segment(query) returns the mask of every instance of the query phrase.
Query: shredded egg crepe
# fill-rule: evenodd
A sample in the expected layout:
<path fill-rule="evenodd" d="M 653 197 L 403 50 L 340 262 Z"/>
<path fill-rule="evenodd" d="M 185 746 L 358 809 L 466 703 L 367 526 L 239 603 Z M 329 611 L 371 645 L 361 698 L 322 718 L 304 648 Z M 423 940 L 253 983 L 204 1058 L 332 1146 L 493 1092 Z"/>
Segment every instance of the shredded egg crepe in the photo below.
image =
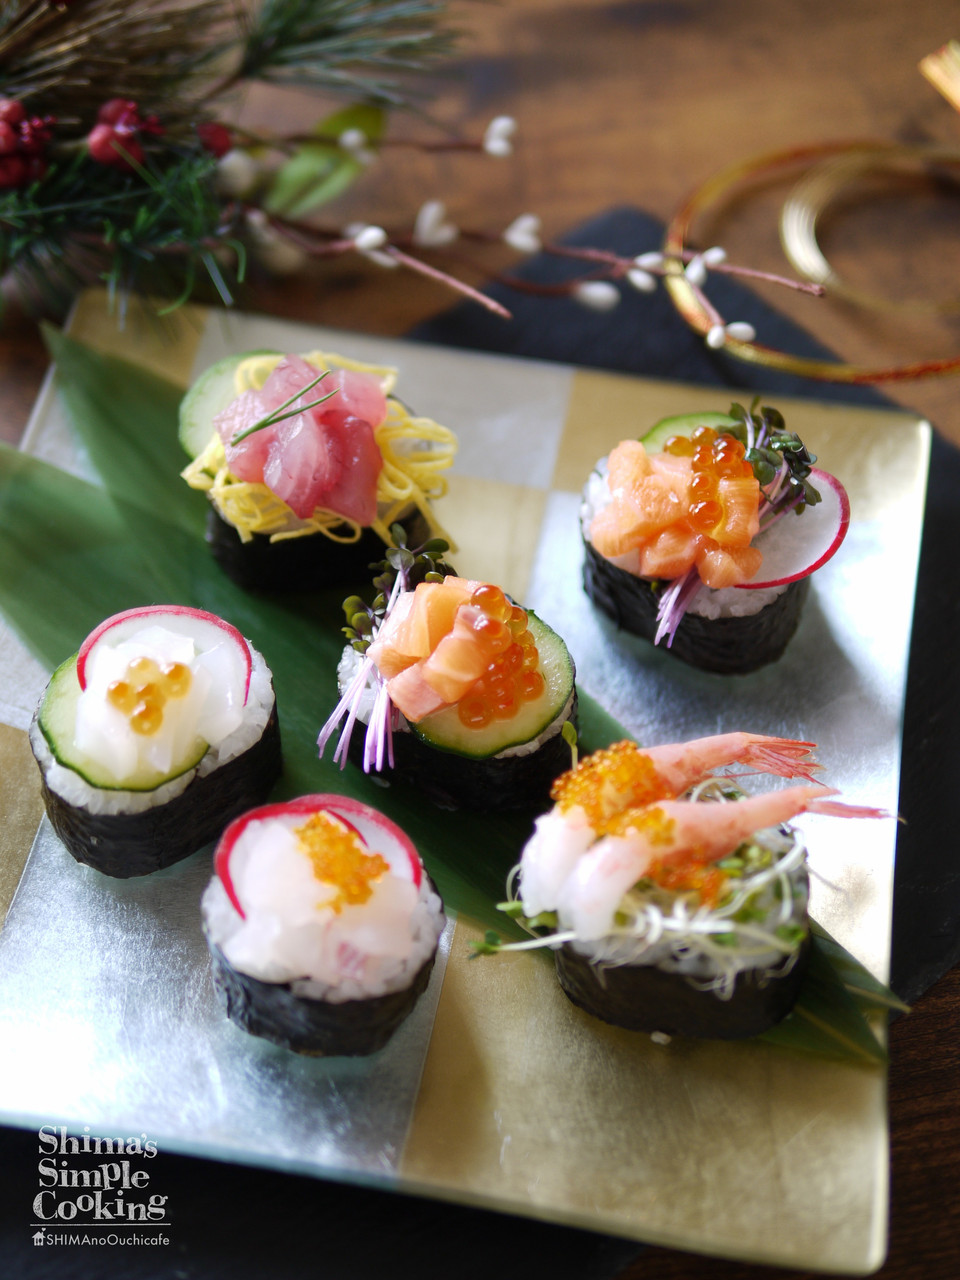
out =
<path fill-rule="evenodd" d="M 384 462 L 377 483 L 377 516 L 371 526 L 387 545 L 393 545 L 389 527 L 414 506 L 427 519 L 435 535 L 447 537 L 432 515 L 429 500 L 443 496 L 448 488 L 443 474 L 452 464 L 458 444 L 453 432 L 428 418 L 416 417 L 391 393 L 396 383 L 396 369 L 367 364 L 331 353 L 312 351 L 302 358 L 319 370 L 343 369 L 376 376 L 387 399 L 387 416 L 374 430 L 374 439 Z M 240 480 L 230 472 L 223 442 L 215 430 L 207 446 L 181 474 L 191 487 L 206 492 L 223 518 L 236 529 L 242 542 L 250 542 L 255 534 L 267 535 L 272 542 L 319 533 L 335 542 L 350 543 L 358 541 L 364 526 L 334 511 L 318 507 L 308 518 L 300 518 L 266 484 Z M 256 355 L 239 363 L 234 376 L 236 395 L 261 389 L 282 355 Z"/>

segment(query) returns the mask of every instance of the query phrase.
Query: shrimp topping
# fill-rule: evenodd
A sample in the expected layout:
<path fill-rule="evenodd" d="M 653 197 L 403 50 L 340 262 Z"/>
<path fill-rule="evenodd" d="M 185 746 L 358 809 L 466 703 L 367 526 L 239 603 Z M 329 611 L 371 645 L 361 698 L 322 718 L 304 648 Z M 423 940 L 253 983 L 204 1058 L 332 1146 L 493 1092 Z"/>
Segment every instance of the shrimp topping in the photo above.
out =
<path fill-rule="evenodd" d="M 616 919 L 637 913 L 624 905 L 646 885 L 685 897 L 691 909 L 713 909 L 729 897 L 742 870 L 735 855 L 759 832 L 773 832 L 799 813 L 811 812 L 840 817 L 888 817 L 880 809 L 842 804 L 830 798 L 838 793 L 814 781 L 813 743 L 745 733 L 733 733 L 642 750 L 635 742 L 621 741 L 588 757 L 555 781 L 552 792 L 556 808 L 537 822 L 536 832 L 524 851 L 520 866 L 520 899 L 526 915 L 556 911 L 559 928 L 582 940 L 597 940 L 617 931 Z M 786 778 L 803 778 L 805 784 L 735 800 L 738 790 L 716 776 L 714 770 L 733 763 Z M 698 784 L 704 784 L 703 798 L 680 798 Z"/>
<path fill-rule="evenodd" d="M 738 764 L 786 778 L 800 777 L 813 782 L 813 772 L 820 767 L 812 757 L 813 743 L 742 732 L 737 732 L 644 749 L 628 739 L 596 752 L 556 779 L 550 795 L 562 813 L 579 806 L 596 835 L 624 830 L 625 810 L 632 812 L 663 799 L 675 798 L 723 766 Z"/>

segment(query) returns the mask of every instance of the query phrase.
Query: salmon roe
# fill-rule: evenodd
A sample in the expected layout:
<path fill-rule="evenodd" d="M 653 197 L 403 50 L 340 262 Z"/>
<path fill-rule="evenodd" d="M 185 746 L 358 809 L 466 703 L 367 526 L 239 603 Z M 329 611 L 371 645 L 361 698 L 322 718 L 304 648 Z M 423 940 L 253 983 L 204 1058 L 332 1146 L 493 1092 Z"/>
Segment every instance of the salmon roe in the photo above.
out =
<path fill-rule="evenodd" d="M 528 627 L 527 613 L 509 600 L 501 589 L 491 584 L 483 584 L 475 589 L 467 605 L 479 613 L 472 625 L 475 636 L 489 660 L 486 671 L 458 702 L 458 716 L 464 727 L 481 729 L 495 720 L 509 720 L 516 716 L 524 702 L 536 701 L 547 687 L 539 668 L 540 660 L 535 641 Z"/>
<path fill-rule="evenodd" d="M 693 475 L 690 484 L 691 503 L 687 517 L 689 525 L 696 533 L 707 534 L 716 529 L 724 519 L 724 510 L 718 499 L 718 480 L 727 477 L 753 477 L 752 465 L 745 459 L 745 446 L 732 435 L 719 433 L 706 425 L 696 428 L 691 437 L 673 436 L 664 443 L 663 452 L 674 456 L 692 458 Z"/>
<path fill-rule="evenodd" d="M 390 870 L 389 863 L 378 853 L 370 853 L 357 833 L 333 815 L 319 810 L 294 829 L 301 849 L 310 859 L 316 879 L 337 889 L 336 897 L 322 905 L 331 907 L 335 913 L 340 913 L 344 905 L 360 905 L 368 901 L 378 880 Z"/>
<path fill-rule="evenodd" d="M 133 660 L 127 666 L 122 677 L 110 683 L 107 689 L 107 703 L 126 716 L 132 731 L 142 736 L 153 736 L 161 729 L 167 700 L 184 698 L 190 690 L 192 677 L 189 667 L 179 662 L 159 664 L 150 658 L 144 656 Z"/>

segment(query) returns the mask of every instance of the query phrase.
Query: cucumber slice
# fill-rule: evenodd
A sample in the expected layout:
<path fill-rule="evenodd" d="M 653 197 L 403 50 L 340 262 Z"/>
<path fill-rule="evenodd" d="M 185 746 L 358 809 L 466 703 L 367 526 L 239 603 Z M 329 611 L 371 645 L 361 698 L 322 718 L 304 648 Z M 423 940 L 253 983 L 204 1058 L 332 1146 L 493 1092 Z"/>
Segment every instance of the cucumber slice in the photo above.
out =
<path fill-rule="evenodd" d="M 229 355 L 211 366 L 193 383 L 184 396 L 180 406 L 178 435 L 181 446 L 191 458 L 196 458 L 209 443 L 213 432 L 213 420 L 236 396 L 234 374 L 238 364 L 254 356 L 283 354 L 266 348 Z"/>
<path fill-rule="evenodd" d="M 475 759 L 487 759 L 505 750 L 535 740 L 560 715 L 573 693 L 575 673 L 573 661 L 562 639 L 533 613 L 528 612 L 528 627 L 535 640 L 540 657 L 540 670 L 546 686 L 539 699 L 523 704 L 515 717 L 507 721 L 494 721 L 482 728 L 469 728 L 460 721 L 457 706 L 448 707 L 410 726 L 414 734 L 437 749 Z"/>
<path fill-rule="evenodd" d="M 208 749 L 208 744 L 198 738 L 187 758 L 166 774 L 153 770 L 144 770 L 119 783 L 113 775 L 106 774 L 98 763 L 78 750 L 74 743 L 77 704 L 81 691 L 77 673 L 77 654 L 54 671 L 38 713 L 38 724 L 53 755 L 58 762 L 79 775 L 91 785 L 103 790 L 151 791 L 196 767 Z"/>
<path fill-rule="evenodd" d="M 675 415 L 664 418 L 654 425 L 648 433 L 641 437 L 641 441 L 648 453 L 661 453 L 666 440 L 673 436 L 691 436 L 699 426 L 708 426 L 719 432 L 736 425 L 737 420 L 727 414 L 715 411 L 707 411 L 700 413 Z"/>

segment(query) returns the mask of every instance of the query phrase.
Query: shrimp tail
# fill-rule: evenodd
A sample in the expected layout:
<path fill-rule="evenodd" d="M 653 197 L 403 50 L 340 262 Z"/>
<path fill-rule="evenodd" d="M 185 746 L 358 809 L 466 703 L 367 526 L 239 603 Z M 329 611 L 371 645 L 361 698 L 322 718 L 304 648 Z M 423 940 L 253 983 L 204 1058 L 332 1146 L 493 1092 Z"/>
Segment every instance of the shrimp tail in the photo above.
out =
<path fill-rule="evenodd" d="M 747 739 L 739 757 L 739 762 L 765 773 L 786 778 L 802 778 L 810 782 L 816 781 L 814 775 L 822 766 L 814 759 L 815 743 L 761 735 L 743 735 Z"/>
<path fill-rule="evenodd" d="M 853 805 L 827 799 L 814 799 L 806 807 L 806 811 L 811 813 L 843 818 L 891 818 L 895 815 L 884 809 L 868 806 Z"/>

